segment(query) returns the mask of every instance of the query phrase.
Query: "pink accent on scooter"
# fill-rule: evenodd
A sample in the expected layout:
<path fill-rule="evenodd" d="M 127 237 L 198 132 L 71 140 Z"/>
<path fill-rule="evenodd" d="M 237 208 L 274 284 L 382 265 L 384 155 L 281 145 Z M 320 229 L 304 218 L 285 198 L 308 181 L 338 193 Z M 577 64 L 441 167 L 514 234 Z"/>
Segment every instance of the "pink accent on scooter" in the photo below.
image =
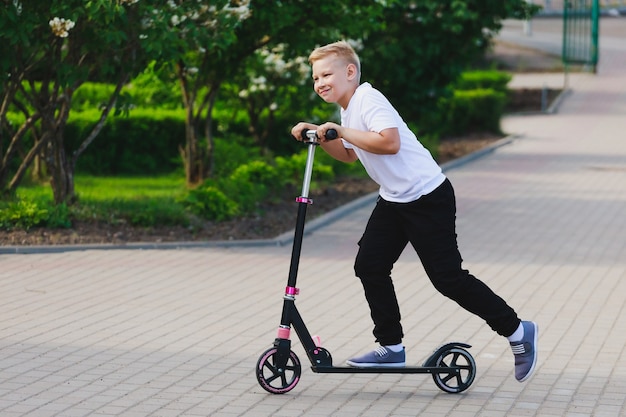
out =
<path fill-rule="evenodd" d="M 286 328 L 280 327 L 279 326 L 277 334 L 277 338 L 282 339 L 287 339 L 287 341 L 290 337 L 290 328 Z"/>
<path fill-rule="evenodd" d="M 288 286 L 285 291 L 286 295 L 291 295 L 289 296 L 298 295 L 299 293 L 299 289 L 294 287 L 290 287 Z"/>

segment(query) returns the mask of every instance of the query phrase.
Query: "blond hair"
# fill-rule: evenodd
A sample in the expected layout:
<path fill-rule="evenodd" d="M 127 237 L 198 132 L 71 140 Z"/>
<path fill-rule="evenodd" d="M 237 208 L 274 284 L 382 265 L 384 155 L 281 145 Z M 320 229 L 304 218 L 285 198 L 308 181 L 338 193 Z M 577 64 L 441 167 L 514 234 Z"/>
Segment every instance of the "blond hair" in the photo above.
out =
<path fill-rule="evenodd" d="M 359 75 L 361 71 L 361 67 L 359 57 L 349 43 L 345 41 L 339 41 L 319 47 L 313 50 L 309 56 L 308 60 L 311 65 L 316 61 L 323 59 L 331 55 L 334 55 L 343 60 L 348 64 L 354 64 L 356 67 Z"/>

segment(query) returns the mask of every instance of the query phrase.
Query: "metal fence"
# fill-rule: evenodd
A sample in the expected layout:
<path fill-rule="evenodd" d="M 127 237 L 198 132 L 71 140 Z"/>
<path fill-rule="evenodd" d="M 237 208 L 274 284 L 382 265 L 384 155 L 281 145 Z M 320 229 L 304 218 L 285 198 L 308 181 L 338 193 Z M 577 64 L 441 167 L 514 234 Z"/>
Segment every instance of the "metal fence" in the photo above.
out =
<path fill-rule="evenodd" d="M 566 0 L 532 0 L 532 3 L 537 4 L 542 6 L 543 8 L 540 14 L 559 14 L 563 13 L 564 7 Z M 626 0 L 599 0 L 599 7 L 603 10 L 609 10 L 613 8 L 618 9 L 622 9 L 626 8 Z"/>
<path fill-rule="evenodd" d="M 595 73 L 598 61 L 598 39 L 599 11 L 600 9 L 599 0 L 565 0 L 563 7 L 563 39 L 562 58 L 565 65 L 574 64 L 581 64 L 590 66 Z"/>

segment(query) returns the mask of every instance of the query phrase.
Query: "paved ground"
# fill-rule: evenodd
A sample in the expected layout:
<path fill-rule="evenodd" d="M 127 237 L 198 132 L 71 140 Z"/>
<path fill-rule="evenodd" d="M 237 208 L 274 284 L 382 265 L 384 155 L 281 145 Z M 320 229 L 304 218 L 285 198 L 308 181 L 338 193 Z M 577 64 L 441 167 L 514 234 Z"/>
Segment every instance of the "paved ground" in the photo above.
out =
<path fill-rule="evenodd" d="M 516 307 L 521 317 L 538 321 L 540 328 L 540 358 L 536 375 L 523 385 L 515 381 L 509 344 L 480 321 L 433 291 L 415 255 L 407 250 L 393 272 L 403 311 L 409 362 L 419 364 L 437 345 L 449 341 L 470 342 L 479 373 L 469 390 L 459 395 L 442 393 L 428 375 L 321 375 L 310 372 L 299 342 L 293 348 L 304 364 L 302 379 L 292 392 L 284 395 L 269 395 L 258 386 L 253 370 L 258 357 L 273 341 L 279 318 L 291 249 L 288 245 L 187 248 L 175 250 L 89 250 L 52 253 L 0 255 L 0 416 L 379 416 L 617 416 L 626 414 L 626 215 L 626 22 L 623 18 L 621 38 L 602 38 L 599 73 L 572 78 L 571 92 L 556 114 L 507 118 L 503 124 L 505 130 L 522 136 L 480 159 L 447 169 L 458 195 L 460 245 L 467 267 Z M 306 236 L 300 269 L 298 306 L 311 332 L 319 334 L 337 363 L 372 346 L 370 322 L 360 286 L 351 271 L 355 245 L 371 207 L 368 202 Z M 542 36 L 535 26 L 534 40 Z M 540 74 L 535 85 L 544 84 Z"/>

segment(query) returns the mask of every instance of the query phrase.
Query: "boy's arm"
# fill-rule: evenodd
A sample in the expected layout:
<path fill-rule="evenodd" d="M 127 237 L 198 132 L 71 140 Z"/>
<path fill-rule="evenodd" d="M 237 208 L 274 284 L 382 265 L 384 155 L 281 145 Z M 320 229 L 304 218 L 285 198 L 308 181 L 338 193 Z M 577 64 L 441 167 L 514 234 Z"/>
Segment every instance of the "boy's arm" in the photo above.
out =
<path fill-rule="evenodd" d="M 337 124 L 331 122 L 327 122 L 317 128 L 318 136 L 323 137 L 326 131 L 330 129 L 334 129 L 338 132 L 338 137 L 343 139 L 355 146 L 370 153 L 385 155 L 386 154 L 396 154 L 400 149 L 401 142 L 398 128 L 390 128 L 382 130 L 380 133 L 371 131 L 364 131 L 343 127 Z M 333 153 L 326 149 L 326 145 L 333 142 L 323 140 L 322 145 L 331 155 L 337 159 L 342 160 Z M 356 160 L 356 154 L 354 154 L 355 159 L 351 161 Z M 333 152 L 335 146 L 333 144 Z"/>
<path fill-rule="evenodd" d="M 342 132 L 338 132 L 340 137 L 355 146 L 366 151 L 374 154 L 387 155 L 396 154 L 400 149 L 400 139 L 399 130 L 396 128 L 390 128 L 382 130 L 380 133 L 371 131 L 367 132 L 348 128 L 343 128 Z"/>

